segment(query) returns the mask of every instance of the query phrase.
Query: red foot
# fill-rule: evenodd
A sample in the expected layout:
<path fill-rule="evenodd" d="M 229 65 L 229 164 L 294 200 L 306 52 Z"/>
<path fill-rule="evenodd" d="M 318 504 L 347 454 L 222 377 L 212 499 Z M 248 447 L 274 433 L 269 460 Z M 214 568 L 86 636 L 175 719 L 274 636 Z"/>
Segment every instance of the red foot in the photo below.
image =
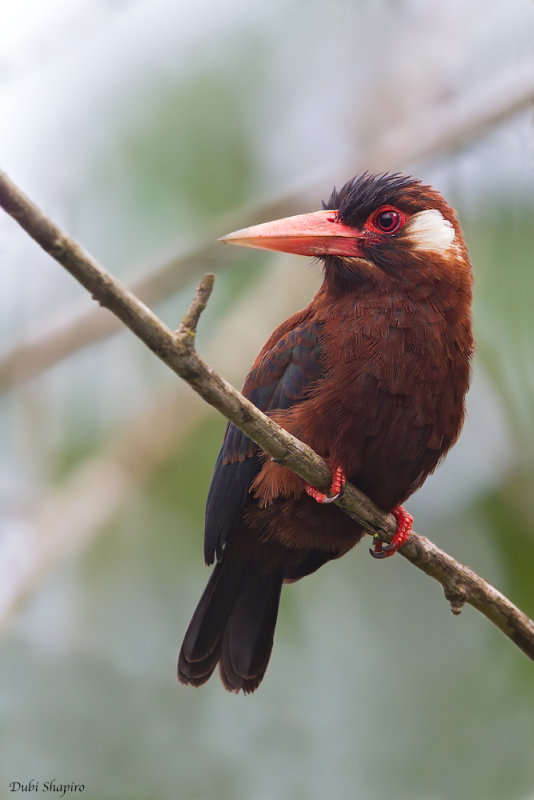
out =
<path fill-rule="evenodd" d="M 333 475 L 331 487 L 328 495 L 324 494 L 314 487 L 309 484 L 305 483 L 304 487 L 307 494 L 319 503 L 325 504 L 334 502 L 341 494 L 345 485 L 346 478 L 341 467 L 337 467 Z"/>
<path fill-rule="evenodd" d="M 369 548 L 370 554 L 375 558 L 384 558 L 392 556 L 406 542 L 409 537 L 413 521 L 412 516 L 400 505 L 391 512 L 395 517 L 397 521 L 397 530 L 390 544 L 385 544 L 377 537 L 375 537 L 374 549 Z"/>

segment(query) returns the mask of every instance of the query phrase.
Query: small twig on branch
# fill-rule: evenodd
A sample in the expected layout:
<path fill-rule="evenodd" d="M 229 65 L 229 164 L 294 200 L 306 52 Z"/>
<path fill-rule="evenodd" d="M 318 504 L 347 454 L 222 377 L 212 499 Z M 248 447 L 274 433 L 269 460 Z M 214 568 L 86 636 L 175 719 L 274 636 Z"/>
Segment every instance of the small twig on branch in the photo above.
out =
<path fill-rule="evenodd" d="M 38 244 L 74 276 L 100 304 L 106 306 L 120 319 L 161 359 L 207 401 L 241 429 L 273 458 L 294 471 L 309 483 L 324 491 L 328 489 L 331 479 L 329 468 L 320 456 L 271 420 L 203 362 L 195 350 L 194 339 L 199 317 L 209 298 L 214 276 L 205 276 L 179 330 L 174 334 L 150 310 L 108 273 L 67 234 L 35 206 L 5 174 L 0 173 L 0 204 Z M 413 564 L 441 583 L 454 613 L 459 613 L 465 601 L 475 607 L 491 621 L 527 655 L 534 660 L 534 623 L 504 596 L 474 572 L 438 548 L 427 539 L 412 532 L 408 541 L 399 552 Z M 389 514 L 385 514 L 352 485 L 347 484 L 344 492 L 336 502 L 349 516 L 371 533 L 376 533 L 387 542 L 391 539 L 396 529 L 395 519 Z"/>
<path fill-rule="evenodd" d="M 201 313 L 203 312 L 211 295 L 214 283 L 214 274 L 206 274 L 203 278 L 197 289 L 196 293 L 176 333 L 178 338 L 187 341 L 187 336 L 190 336 L 191 345 L 193 347 L 197 328 Z"/>

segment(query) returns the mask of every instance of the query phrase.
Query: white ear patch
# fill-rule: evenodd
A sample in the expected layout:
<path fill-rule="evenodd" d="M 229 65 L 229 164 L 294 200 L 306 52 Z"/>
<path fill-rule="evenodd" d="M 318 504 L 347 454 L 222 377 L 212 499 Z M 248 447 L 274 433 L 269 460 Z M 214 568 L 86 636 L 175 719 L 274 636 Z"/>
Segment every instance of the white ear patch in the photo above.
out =
<path fill-rule="evenodd" d="M 455 231 L 453 225 L 436 209 L 428 209 L 414 214 L 405 227 L 405 235 L 416 250 L 436 252 L 443 255 L 447 253 L 455 241 Z"/>

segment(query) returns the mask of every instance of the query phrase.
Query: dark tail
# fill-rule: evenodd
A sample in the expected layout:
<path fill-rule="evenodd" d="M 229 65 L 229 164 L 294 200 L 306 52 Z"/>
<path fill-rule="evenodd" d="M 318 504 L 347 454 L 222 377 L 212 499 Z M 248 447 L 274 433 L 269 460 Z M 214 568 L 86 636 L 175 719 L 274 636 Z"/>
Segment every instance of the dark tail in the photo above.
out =
<path fill-rule="evenodd" d="M 258 687 L 265 673 L 271 653 L 283 578 L 283 572 L 264 573 L 257 564 L 244 561 L 237 554 L 226 551 L 221 561 L 217 563 L 193 616 L 183 642 L 178 661 L 178 679 L 183 683 L 198 686 L 208 680 L 219 661 L 222 681 L 229 691 L 251 693 Z"/>

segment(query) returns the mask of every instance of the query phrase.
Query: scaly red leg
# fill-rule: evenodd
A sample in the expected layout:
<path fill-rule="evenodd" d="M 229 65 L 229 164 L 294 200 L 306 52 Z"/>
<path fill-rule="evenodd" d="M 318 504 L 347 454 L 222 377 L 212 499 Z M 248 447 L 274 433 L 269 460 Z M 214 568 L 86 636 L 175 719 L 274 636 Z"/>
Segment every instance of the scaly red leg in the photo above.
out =
<path fill-rule="evenodd" d="M 323 504 L 332 503 L 339 497 L 342 492 L 346 482 L 346 477 L 341 467 L 337 467 L 333 474 L 332 484 L 328 495 L 321 492 L 317 489 L 309 484 L 305 483 L 304 487 L 307 494 L 319 503 Z"/>
<path fill-rule="evenodd" d="M 413 518 L 401 505 L 391 511 L 397 521 L 397 530 L 390 544 L 384 544 L 377 536 L 373 549 L 369 548 L 370 554 L 375 558 L 384 558 L 392 556 L 407 540 L 409 536 L 413 522 Z"/>

